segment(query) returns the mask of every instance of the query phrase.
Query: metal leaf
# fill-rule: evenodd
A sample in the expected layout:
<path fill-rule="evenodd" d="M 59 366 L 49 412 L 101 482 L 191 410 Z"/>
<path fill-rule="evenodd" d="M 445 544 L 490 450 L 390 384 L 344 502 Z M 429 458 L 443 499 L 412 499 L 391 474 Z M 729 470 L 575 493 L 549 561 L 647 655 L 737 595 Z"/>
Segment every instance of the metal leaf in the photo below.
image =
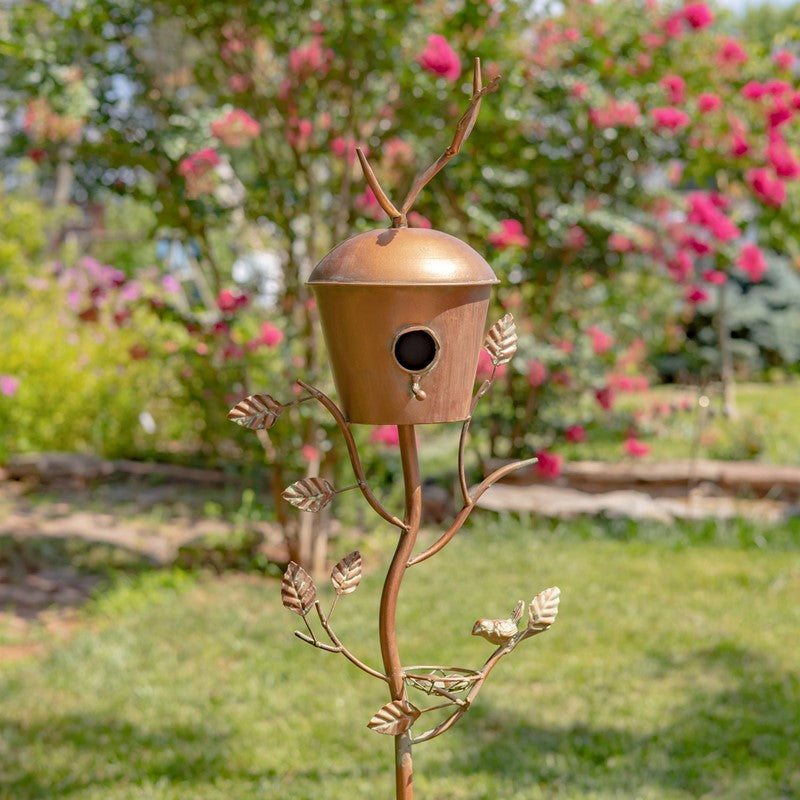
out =
<path fill-rule="evenodd" d="M 241 401 L 228 412 L 228 419 L 243 427 L 254 430 L 271 428 L 284 408 L 282 404 L 267 394 L 257 394 L 248 397 Z"/>
<path fill-rule="evenodd" d="M 421 711 L 408 701 L 393 701 L 383 707 L 372 717 L 367 726 L 378 733 L 394 736 L 403 733 L 409 729 L 420 715 Z"/>
<path fill-rule="evenodd" d="M 303 479 L 294 483 L 285 489 L 282 496 L 285 500 L 302 511 L 317 512 L 323 509 L 334 499 L 336 492 L 333 486 L 326 479 L 313 477 Z"/>
<path fill-rule="evenodd" d="M 484 342 L 484 346 L 490 355 L 495 367 L 505 364 L 511 361 L 517 349 L 517 336 L 516 329 L 512 314 L 508 313 L 494 324 L 487 334 Z"/>
<path fill-rule="evenodd" d="M 558 613 L 560 598 L 560 589 L 557 587 L 550 587 L 536 595 L 529 606 L 529 615 L 530 621 L 528 630 L 543 631 L 550 627 L 553 623 Z"/>
<path fill-rule="evenodd" d="M 331 581 L 338 595 L 353 593 L 362 579 L 362 558 L 359 551 L 353 551 L 340 560 L 333 569 L 331 575 Z"/>
<path fill-rule="evenodd" d="M 304 618 L 313 607 L 316 600 L 316 588 L 310 575 L 299 565 L 292 561 L 289 565 L 282 580 L 281 595 L 284 607 Z"/>

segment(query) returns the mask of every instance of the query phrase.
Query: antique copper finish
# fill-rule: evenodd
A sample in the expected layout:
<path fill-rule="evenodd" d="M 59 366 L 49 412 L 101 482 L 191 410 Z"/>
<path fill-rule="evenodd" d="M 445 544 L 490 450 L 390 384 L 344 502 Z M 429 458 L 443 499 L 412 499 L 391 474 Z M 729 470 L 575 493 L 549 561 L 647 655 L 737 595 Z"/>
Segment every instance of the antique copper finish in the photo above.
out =
<path fill-rule="evenodd" d="M 482 341 L 491 288 L 498 281 L 490 266 L 476 251 L 454 237 L 436 230 L 400 228 L 362 233 L 342 243 L 321 260 L 307 281 L 314 289 L 337 389 L 346 418 L 351 422 L 373 424 L 416 424 L 461 421 L 468 417 L 479 349 Z M 435 363 L 415 374 L 399 366 L 394 354 L 394 343 L 403 330 L 428 329 L 439 345 Z"/>
<path fill-rule="evenodd" d="M 470 490 L 465 474 L 464 454 L 473 413 L 479 400 L 491 390 L 498 367 L 509 362 L 517 349 L 517 336 L 512 316 L 506 315 L 483 336 L 491 286 L 498 281 L 484 259 L 464 243 L 440 231 L 406 228 L 406 214 L 418 193 L 458 150 L 474 124 L 482 96 L 497 84 L 481 87 L 480 64 L 476 59 L 472 98 L 444 155 L 418 176 L 399 210 L 380 187 L 362 152 L 358 152 L 366 178 L 392 222 L 392 229 L 359 234 L 335 248 L 317 265 L 308 282 L 314 288 L 342 408 L 317 388 L 298 380 L 305 394 L 284 405 L 265 393 L 245 398 L 228 414 L 232 421 L 264 434 L 288 406 L 316 399 L 332 416 L 343 435 L 356 483 L 341 490 L 316 475 L 299 480 L 285 490 L 283 497 L 302 511 L 319 512 L 344 491 L 358 488 L 375 512 L 399 529 L 399 539 L 384 582 L 377 619 L 383 672 L 368 665 L 348 649 L 334 631 L 331 620 L 339 599 L 355 591 L 361 581 L 362 557 L 356 550 L 336 563 L 330 576 L 335 595 L 328 613 L 324 614 L 312 576 L 292 561 L 283 577 L 281 592 L 284 607 L 301 617 L 307 632 L 296 630 L 294 635 L 314 648 L 342 655 L 363 672 L 388 684 L 390 698 L 366 724 L 373 731 L 394 737 L 396 800 L 413 800 L 412 745 L 430 740 L 450 729 L 468 711 L 492 669 L 521 642 L 548 629 L 556 619 L 561 591 L 555 586 L 538 593 L 528 605 L 528 626 L 519 628 L 527 603 L 519 600 L 509 618 L 477 620 L 471 631 L 498 646 L 480 669 L 438 665 L 403 667 L 397 636 L 396 619 L 399 593 L 406 570 L 434 556 L 461 530 L 482 494 L 505 475 L 536 460 L 529 459 L 501 467 Z M 464 504 L 447 530 L 428 548 L 413 554 L 421 520 L 422 493 L 415 425 L 421 423 L 462 421 L 457 467 Z M 368 485 L 350 423 L 397 424 L 404 485 L 403 519 L 384 508 Z M 471 397 L 482 340 L 494 368 L 491 375 Z M 432 714 L 435 722 L 421 734 L 413 735 L 411 730 L 421 717 Z M 403 334 L 422 332 L 404 351 L 396 350 Z M 314 612 L 329 643 L 318 637 L 313 625 Z"/>

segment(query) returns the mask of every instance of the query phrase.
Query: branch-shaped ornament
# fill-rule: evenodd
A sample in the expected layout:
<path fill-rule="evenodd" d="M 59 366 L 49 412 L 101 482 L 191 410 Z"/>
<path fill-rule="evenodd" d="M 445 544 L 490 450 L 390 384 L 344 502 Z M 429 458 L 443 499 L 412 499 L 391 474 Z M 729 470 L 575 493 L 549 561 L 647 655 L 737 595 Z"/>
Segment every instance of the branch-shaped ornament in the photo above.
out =
<path fill-rule="evenodd" d="M 243 427 L 253 430 L 267 430 L 271 428 L 285 409 L 313 399 L 309 396 L 300 398 L 285 404 L 278 401 L 268 394 L 256 394 L 247 397 L 235 405 L 228 413 L 227 418 L 231 421 Z"/>
<path fill-rule="evenodd" d="M 496 90 L 501 76 L 495 76 L 487 86 L 483 87 L 480 62 L 480 58 L 475 58 L 473 72 L 473 92 L 466 110 L 459 120 L 451 143 L 436 161 L 417 175 L 399 210 L 383 189 L 361 148 L 355 148 L 367 183 L 372 190 L 379 204 L 391 219 L 393 227 L 407 227 L 407 215 L 420 192 L 441 169 L 454 157 L 458 154 L 464 142 L 474 127 L 480 108 L 482 98 L 487 94 Z"/>
<path fill-rule="evenodd" d="M 508 313 L 491 327 L 484 340 L 484 347 L 492 360 L 493 368 L 489 379 L 485 380 L 473 398 L 468 416 L 464 421 L 460 435 L 458 455 L 458 467 L 460 486 L 465 505 L 470 505 L 472 501 L 468 487 L 465 470 L 465 450 L 467 437 L 473 416 L 478 403 L 490 390 L 494 381 L 498 366 L 510 362 L 517 350 L 517 336 L 513 315 Z"/>

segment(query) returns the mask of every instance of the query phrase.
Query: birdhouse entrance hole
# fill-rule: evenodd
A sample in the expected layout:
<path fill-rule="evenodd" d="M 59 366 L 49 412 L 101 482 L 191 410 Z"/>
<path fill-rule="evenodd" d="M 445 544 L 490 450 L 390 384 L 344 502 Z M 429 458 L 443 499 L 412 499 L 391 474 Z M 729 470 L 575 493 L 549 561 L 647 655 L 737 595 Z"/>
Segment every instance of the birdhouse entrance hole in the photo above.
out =
<path fill-rule="evenodd" d="M 401 368 L 411 373 L 419 374 L 433 368 L 439 353 L 439 344 L 436 338 L 429 329 L 419 327 L 401 331 L 395 339 L 393 347 L 394 358 Z"/>

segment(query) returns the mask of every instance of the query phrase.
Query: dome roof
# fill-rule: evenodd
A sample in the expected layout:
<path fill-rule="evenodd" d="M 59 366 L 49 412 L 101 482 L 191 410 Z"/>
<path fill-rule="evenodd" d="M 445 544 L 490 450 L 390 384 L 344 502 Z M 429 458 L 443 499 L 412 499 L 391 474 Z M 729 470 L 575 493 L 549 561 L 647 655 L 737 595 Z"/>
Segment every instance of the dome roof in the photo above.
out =
<path fill-rule="evenodd" d="M 364 284 L 393 286 L 436 285 L 497 284 L 498 280 L 489 264 L 471 247 L 455 237 L 440 231 L 421 228 L 388 228 L 361 233 L 339 244 L 322 259 L 309 276 L 308 284 Z"/>

